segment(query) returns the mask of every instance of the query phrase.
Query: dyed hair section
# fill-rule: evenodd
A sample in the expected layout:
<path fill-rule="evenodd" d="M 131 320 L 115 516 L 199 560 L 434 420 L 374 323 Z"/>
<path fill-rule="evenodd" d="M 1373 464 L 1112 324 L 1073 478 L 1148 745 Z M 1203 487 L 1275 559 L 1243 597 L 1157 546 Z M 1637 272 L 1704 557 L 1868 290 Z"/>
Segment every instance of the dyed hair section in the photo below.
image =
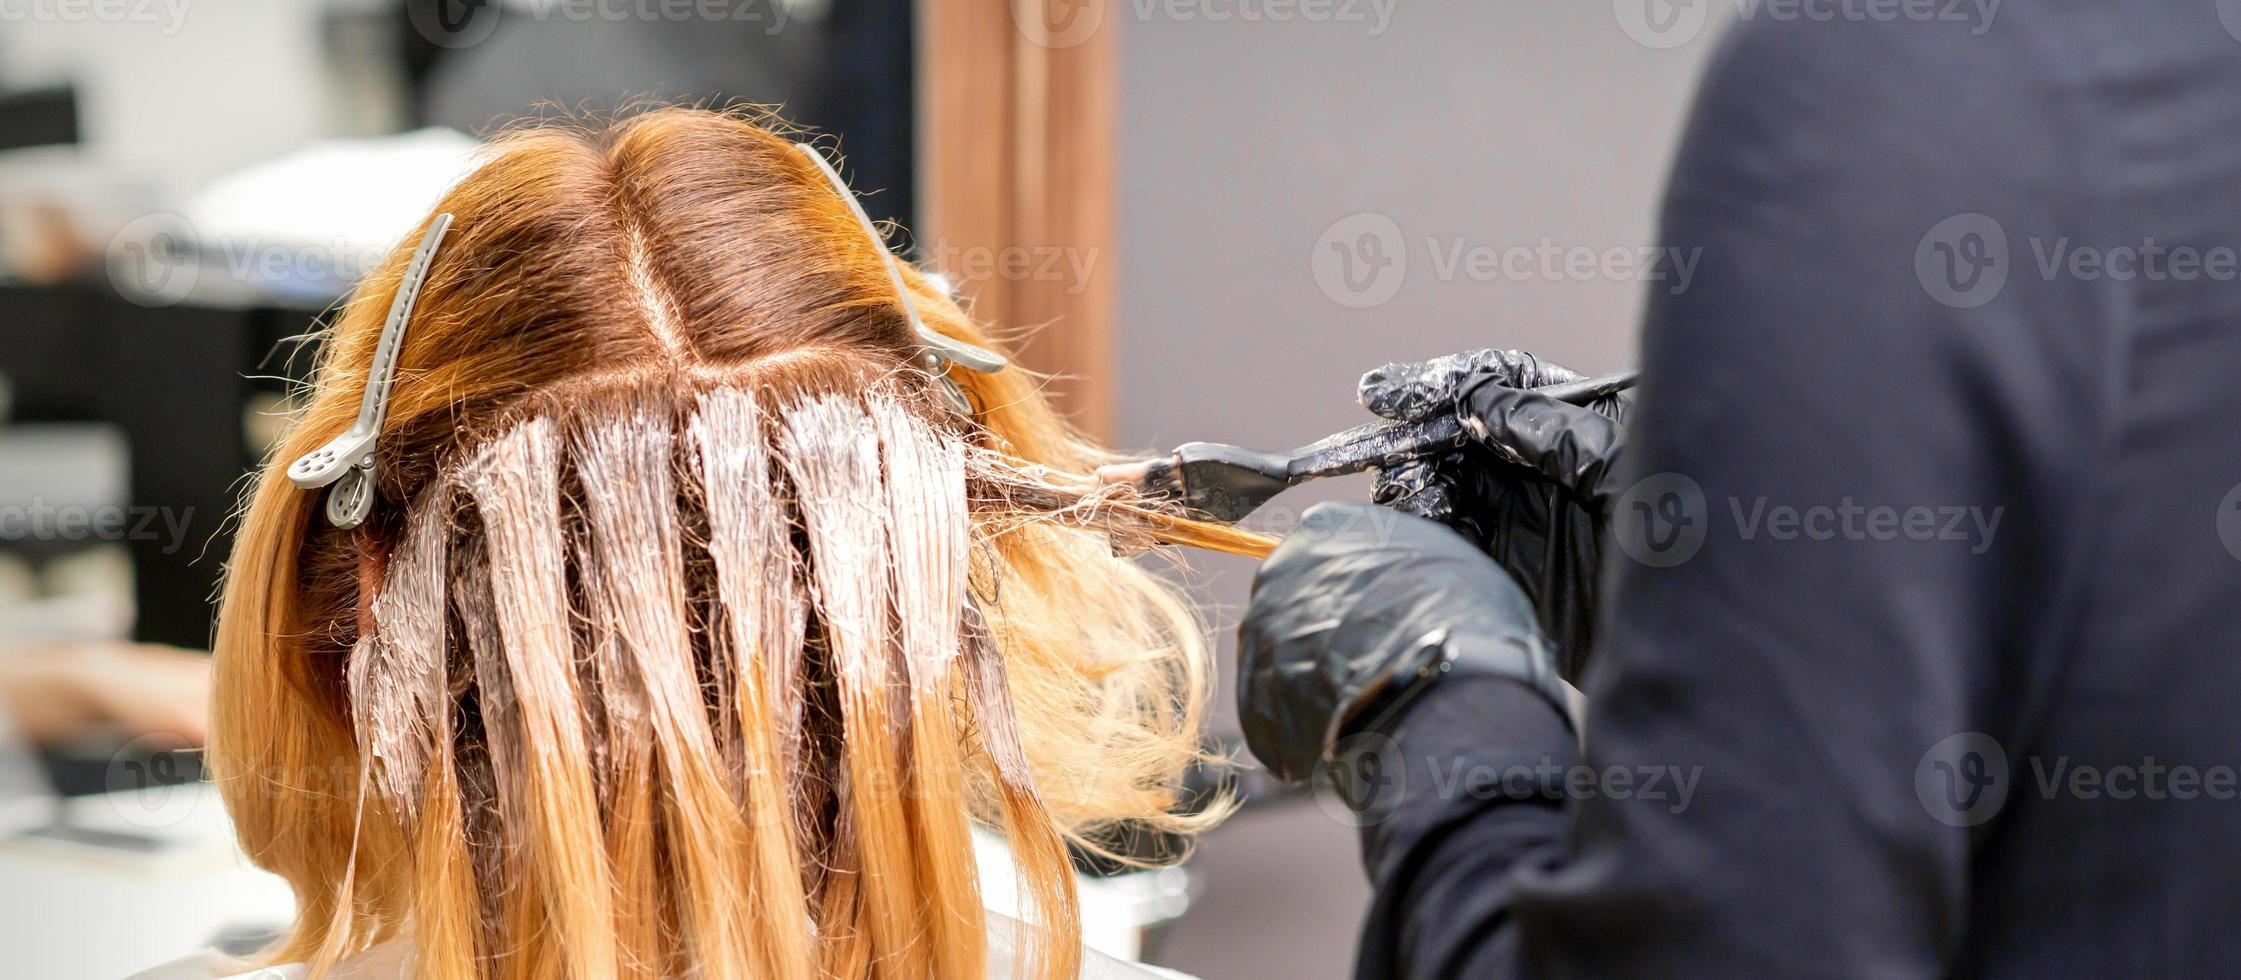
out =
<path fill-rule="evenodd" d="M 1030 976 L 1071 977 L 1079 966 L 1079 925 L 1068 852 L 1120 824 L 1190 834 L 1221 814 L 1175 812 L 1208 690 L 1203 635 L 1169 583 L 1115 552 L 1175 534 L 1237 537 L 1088 490 L 1081 476 L 1108 458 L 1058 420 L 1025 372 L 950 372 L 972 408 L 955 411 L 924 366 L 874 241 L 788 139 L 745 118 L 667 109 L 604 127 L 516 132 L 438 206 L 457 217 L 408 328 L 383 433 L 375 519 L 341 532 L 272 465 L 254 488 L 229 567 L 218 636 L 212 761 L 244 848 L 296 889 L 300 922 L 265 958 L 330 964 L 383 938 L 409 935 L 422 978 L 980 976 L 986 935 L 970 828 L 996 828 L 1017 853 Z M 305 415 L 273 456 L 283 464 L 347 427 L 404 256 L 396 256 L 355 294 L 329 333 Z M 998 342 L 908 266 L 911 299 L 932 329 L 986 347 Z"/>

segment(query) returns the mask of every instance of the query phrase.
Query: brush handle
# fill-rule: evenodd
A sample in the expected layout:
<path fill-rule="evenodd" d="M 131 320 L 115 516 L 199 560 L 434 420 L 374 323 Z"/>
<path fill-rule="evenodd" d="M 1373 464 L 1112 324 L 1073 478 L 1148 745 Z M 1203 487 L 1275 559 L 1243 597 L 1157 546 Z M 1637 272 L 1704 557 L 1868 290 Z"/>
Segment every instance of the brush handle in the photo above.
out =
<path fill-rule="evenodd" d="M 1410 422 L 1378 422 L 1355 427 L 1293 451 L 1285 468 L 1285 484 L 1292 485 L 1309 480 L 1385 466 L 1462 444 L 1466 436 L 1457 416 L 1445 413 L 1422 420 Z"/>
<path fill-rule="evenodd" d="M 1539 387 L 1532 390 L 1549 397 L 1574 405 L 1584 405 L 1602 398 L 1634 387 L 1639 377 L 1639 371 L 1628 370 L 1575 381 Z"/>
<path fill-rule="evenodd" d="M 1292 451 L 1285 469 L 1286 486 L 1321 477 L 1346 474 L 1389 465 L 1462 444 L 1466 438 L 1459 419 L 1454 414 L 1444 413 L 1414 422 L 1375 422 L 1352 428 Z M 1637 372 L 1628 371 L 1533 389 L 1542 394 L 1570 404 L 1585 404 L 1631 387 L 1637 379 Z"/>

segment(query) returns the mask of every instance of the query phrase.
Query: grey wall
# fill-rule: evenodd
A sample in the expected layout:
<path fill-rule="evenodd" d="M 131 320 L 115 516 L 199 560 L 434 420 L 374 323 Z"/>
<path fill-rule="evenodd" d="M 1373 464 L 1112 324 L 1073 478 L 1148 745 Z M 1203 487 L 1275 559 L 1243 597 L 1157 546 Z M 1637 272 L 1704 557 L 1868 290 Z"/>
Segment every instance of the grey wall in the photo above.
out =
<path fill-rule="evenodd" d="M 1118 444 L 1142 449 L 1202 438 L 1270 448 L 1297 445 L 1367 418 L 1351 401 L 1358 374 L 1383 362 L 1489 345 L 1529 348 L 1591 373 L 1631 365 L 1643 290 L 1670 286 L 1623 272 L 1545 275 L 1535 261 L 1487 282 L 1439 269 L 1450 248 L 1585 247 L 1598 253 L 1648 242 L 1663 176 L 1693 83 L 1713 45 L 1723 3 L 1701 33 L 1649 35 L 1650 48 L 1621 26 L 1630 6 L 1638 27 L 1644 0 L 1391 0 L 1383 31 L 1368 0 L 1355 5 L 1363 20 L 1247 20 L 1236 0 L 1175 3 L 1115 0 L 1123 63 Z M 1207 977 L 1345 977 L 1365 896 L 1351 832 L 1306 805 L 1243 815 L 1205 841 L 1196 864 L 1206 888 L 1193 914 L 1166 937 L 1161 962 Z M 1355 244 L 1363 231 L 1399 236 L 1398 286 L 1383 301 L 1355 309 L 1376 293 L 1349 291 L 1330 243 Z M 1201 558 L 1195 575 L 1226 638 L 1250 580 L 1250 562 Z M 1288 493 L 1269 519 L 1279 529 L 1308 498 L 1367 492 L 1358 480 Z"/>

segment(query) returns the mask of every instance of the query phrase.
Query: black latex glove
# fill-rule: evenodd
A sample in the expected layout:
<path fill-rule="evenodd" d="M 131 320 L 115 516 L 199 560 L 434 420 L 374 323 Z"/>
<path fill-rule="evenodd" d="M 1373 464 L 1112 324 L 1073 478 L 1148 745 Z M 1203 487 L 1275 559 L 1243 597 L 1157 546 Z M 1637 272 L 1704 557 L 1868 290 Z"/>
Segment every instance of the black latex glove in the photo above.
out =
<path fill-rule="evenodd" d="M 1584 375 L 1522 351 L 1486 349 L 1379 368 L 1364 375 L 1358 390 L 1363 406 L 1386 418 L 1415 421 L 1441 412 L 1459 412 L 1471 441 L 1462 447 L 1380 471 L 1374 500 L 1454 527 L 1477 543 L 1519 581 L 1552 638 L 1564 649 L 1565 677 L 1576 678 L 1592 648 L 1603 524 L 1610 500 L 1621 488 L 1609 487 L 1611 469 L 1623 440 L 1623 422 L 1631 401 L 1623 394 L 1608 396 L 1582 408 L 1519 390 L 1578 380 Z"/>
<path fill-rule="evenodd" d="M 1545 640 L 1527 598 L 1508 574 L 1468 540 L 1439 524 L 1369 503 L 1324 503 L 1304 511 L 1299 527 L 1271 554 L 1256 576 L 1251 602 L 1240 628 L 1238 703 L 1244 736 L 1253 753 L 1281 779 L 1304 781 L 1344 735 L 1388 731 L 1421 685 L 1461 673 L 1494 675 L 1516 681 L 1542 694 L 1561 712 L 1568 710 L 1553 651 Z"/>

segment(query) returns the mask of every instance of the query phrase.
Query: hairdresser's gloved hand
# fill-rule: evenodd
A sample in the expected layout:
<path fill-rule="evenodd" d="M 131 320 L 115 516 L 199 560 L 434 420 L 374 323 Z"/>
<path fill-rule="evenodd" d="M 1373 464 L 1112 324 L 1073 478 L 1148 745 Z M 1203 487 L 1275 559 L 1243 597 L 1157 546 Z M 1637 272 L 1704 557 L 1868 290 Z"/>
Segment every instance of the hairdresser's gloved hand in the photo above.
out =
<path fill-rule="evenodd" d="M 1373 499 L 1406 512 L 1448 524 L 1472 539 L 1520 582 L 1551 636 L 1565 652 L 1565 676 L 1576 679 L 1592 647 L 1603 523 L 1610 501 L 1624 489 L 1611 486 L 1615 462 L 1623 445 L 1623 422 L 1631 401 L 1623 394 L 1608 396 L 1582 408 L 1531 393 L 1528 389 L 1582 379 L 1580 373 L 1521 351 L 1487 349 L 1375 369 L 1361 379 L 1358 398 L 1369 411 L 1388 418 L 1413 421 L 1449 411 L 1460 415 L 1471 442 L 1452 451 L 1387 468 L 1380 473 Z"/>
<path fill-rule="evenodd" d="M 1511 578 L 1472 543 L 1442 525 L 1369 503 L 1324 503 L 1311 508 L 1260 569 L 1240 632 L 1239 711 L 1247 746 L 1280 778 L 1304 781 L 1345 737 L 1365 732 L 1388 733 L 1423 686 L 1473 674 L 1504 677 L 1537 692 L 1563 713 L 1567 702 L 1556 661 L 1526 597 Z"/>

